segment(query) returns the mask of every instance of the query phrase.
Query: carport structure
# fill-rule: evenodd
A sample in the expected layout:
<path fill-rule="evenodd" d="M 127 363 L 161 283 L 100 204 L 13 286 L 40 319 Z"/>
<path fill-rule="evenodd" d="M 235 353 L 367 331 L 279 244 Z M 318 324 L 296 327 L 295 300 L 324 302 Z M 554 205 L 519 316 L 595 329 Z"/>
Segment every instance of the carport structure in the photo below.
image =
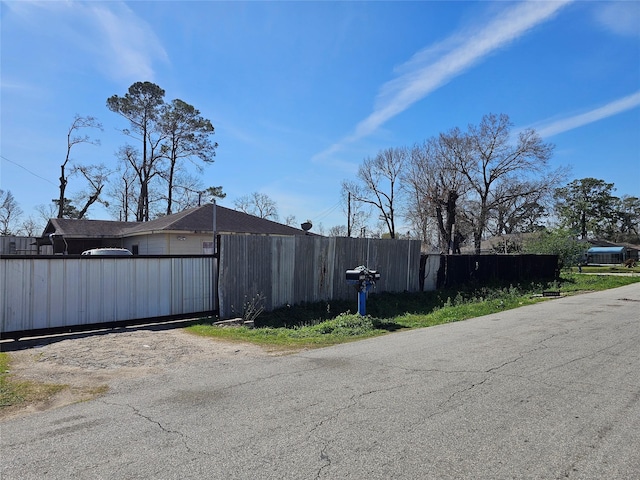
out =
<path fill-rule="evenodd" d="M 587 264 L 616 264 L 623 263 L 626 259 L 626 249 L 622 246 L 616 246 L 612 247 L 592 247 L 587 250 Z"/>

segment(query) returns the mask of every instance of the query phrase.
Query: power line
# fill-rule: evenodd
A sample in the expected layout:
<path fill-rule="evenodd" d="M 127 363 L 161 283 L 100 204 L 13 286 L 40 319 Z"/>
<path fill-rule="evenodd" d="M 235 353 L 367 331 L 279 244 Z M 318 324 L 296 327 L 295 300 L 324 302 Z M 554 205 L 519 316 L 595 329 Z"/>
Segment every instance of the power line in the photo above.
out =
<path fill-rule="evenodd" d="M 328 216 L 336 210 L 337 208 L 341 206 L 341 201 L 338 201 L 336 204 L 330 207 L 322 212 L 316 216 L 315 220 L 319 221 L 320 220 L 327 217 Z"/>
<path fill-rule="evenodd" d="M 25 167 L 1 155 L 0 156 L 1 159 L 13 164 L 23 169 L 29 173 L 55 186 L 56 184 L 52 182 L 48 179 L 41 176 L 31 171 Z"/>

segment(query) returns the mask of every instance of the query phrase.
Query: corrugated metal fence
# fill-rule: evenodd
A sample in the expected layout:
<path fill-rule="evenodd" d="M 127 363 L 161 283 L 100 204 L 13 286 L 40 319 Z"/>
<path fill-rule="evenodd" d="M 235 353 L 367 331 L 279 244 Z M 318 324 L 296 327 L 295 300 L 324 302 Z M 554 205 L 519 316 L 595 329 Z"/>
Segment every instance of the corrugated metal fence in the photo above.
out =
<path fill-rule="evenodd" d="M 284 305 L 335 299 L 346 299 L 354 297 L 353 287 L 346 284 L 345 275 L 346 270 L 362 265 L 380 272 L 382 277 L 376 286 L 376 291 L 420 291 L 420 241 L 398 240 L 363 239 L 310 236 L 279 237 L 225 235 L 221 237 L 219 287 L 219 307 L 221 319 L 243 314 L 243 305 L 260 295 L 264 298 L 265 309 L 270 310 Z"/>
<path fill-rule="evenodd" d="M 213 310 L 211 288 L 213 257 L 69 257 L 65 256 L 47 257 L 0 258 L 0 276 L 2 328 L 0 333 L 89 325 L 102 323 L 199 313 Z"/>
<path fill-rule="evenodd" d="M 264 297 L 264 306 L 269 310 L 287 304 L 354 297 L 354 291 L 345 281 L 345 270 L 363 265 L 381 272 L 382 277 L 375 291 L 420 291 L 420 241 L 335 238 L 308 236 L 288 237 L 241 235 L 221 235 L 220 240 L 220 260 L 217 280 L 219 305 L 213 291 L 215 258 L 210 256 L 99 257 L 59 256 L 5 256 L 0 259 L 0 312 L 2 319 L 0 333 L 78 326 L 161 317 L 210 314 L 217 309 L 221 319 L 242 315 L 244 304 L 259 295 Z"/>

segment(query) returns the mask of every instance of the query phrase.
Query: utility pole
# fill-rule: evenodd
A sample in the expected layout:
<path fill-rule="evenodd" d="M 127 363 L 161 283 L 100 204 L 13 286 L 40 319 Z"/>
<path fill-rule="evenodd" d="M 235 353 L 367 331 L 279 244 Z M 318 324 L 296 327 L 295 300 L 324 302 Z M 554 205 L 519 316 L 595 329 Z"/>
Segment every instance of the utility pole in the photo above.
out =
<path fill-rule="evenodd" d="M 348 218 L 347 229 L 347 237 L 351 238 L 351 194 L 352 193 L 348 192 L 348 210 L 347 214 Z"/>

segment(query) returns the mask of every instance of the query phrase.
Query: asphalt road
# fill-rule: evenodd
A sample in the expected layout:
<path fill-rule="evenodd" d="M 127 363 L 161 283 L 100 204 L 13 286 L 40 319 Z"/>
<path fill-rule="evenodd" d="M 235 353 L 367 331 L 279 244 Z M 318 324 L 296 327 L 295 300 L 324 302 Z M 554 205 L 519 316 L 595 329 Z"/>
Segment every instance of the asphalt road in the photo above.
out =
<path fill-rule="evenodd" d="M 640 283 L 609 291 L 551 300 L 537 305 L 452 324 L 377 338 L 288 356 L 210 361 L 194 366 L 126 382 L 99 399 L 0 424 L 1 480 L 20 479 L 461 479 L 640 479 Z"/>

